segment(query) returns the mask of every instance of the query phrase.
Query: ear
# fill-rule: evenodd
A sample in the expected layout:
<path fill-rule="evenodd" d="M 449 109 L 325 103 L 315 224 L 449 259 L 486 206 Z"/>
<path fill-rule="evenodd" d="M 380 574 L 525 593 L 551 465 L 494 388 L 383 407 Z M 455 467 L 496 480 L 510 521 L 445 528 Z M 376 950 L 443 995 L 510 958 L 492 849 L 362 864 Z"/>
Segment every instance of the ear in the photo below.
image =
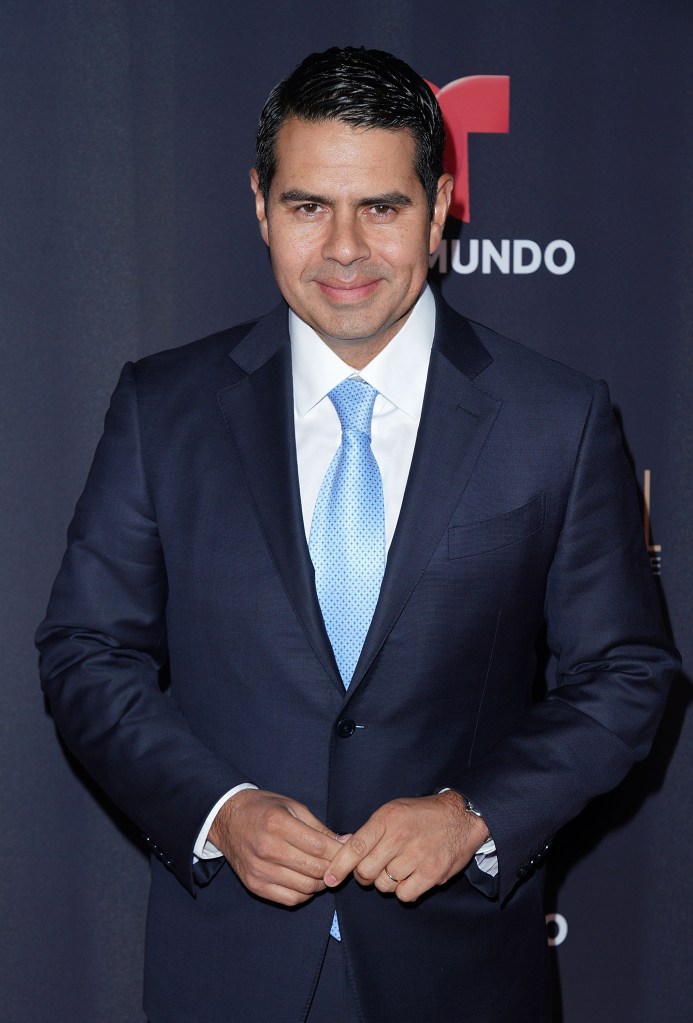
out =
<path fill-rule="evenodd" d="M 444 174 L 438 179 L 436 199 L 430 228 L 429 243 L 429 254 L 433 254 L 439 246 L 452 197 L 453 179 L 450 174 Z"/>
<path fill-rule="evenodd" d="M 265 243 L 269 246 L 268 221 L 265 199 L 259 187 L 259 180 L 257 170 L 253 167 L 250 172 L 250 184 L 255 197 L 255 205 L 256 215 L 259 222 L 261 235 Z"/>

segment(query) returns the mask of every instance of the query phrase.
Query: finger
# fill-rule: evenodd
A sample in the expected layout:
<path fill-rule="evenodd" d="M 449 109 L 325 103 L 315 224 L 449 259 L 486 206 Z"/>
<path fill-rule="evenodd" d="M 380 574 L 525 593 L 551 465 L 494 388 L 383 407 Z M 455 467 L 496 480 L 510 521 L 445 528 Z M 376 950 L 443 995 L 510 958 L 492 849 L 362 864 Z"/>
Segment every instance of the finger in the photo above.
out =
<path fill-rule="evenodd" d="M 329 858 L 322 857 L 318 858 L 304 853 L 299 849 L 288 846 L 278 853 L 273 862 L 277 865 L 290 870 L 304 877 L 322 881 L 326 870 L 329 865 Z"/>
<path fill-rule="evenodd" d="M 375 880 L 375 887 L 383 893 L 388 894 L 394 893 L 399 883 L 399 880 L 397 880 L 388 873 L 387 870 L 383 870 Z"/>
<path fill-rule="evenodd" d="M 303 893 L 293 888 L 287 887 L 277 884 L 267 884 L 256 890 L 251 885 L 245 885 L 249 890 L 259 897 L 278 904 L 289 907 L 301 905 L 309 901 L 315 893 Z"/>
<path fill-rule="evenodd" d="M 259 872 L 274 867 L 287 869 L 304 877 L 321 880 L 331 862 L 331 847 L 326 848 L 317 831 L 310 834 L 303 830 L 293 835 L 285 835 L 267 834 L 260 836 L 252 848 L 253 860 L 251 867 Z"/>
<path fill-rule="evenodd" d="M 402 881 L 395 887 L 394 892 L 399 901 L 405 903 L 414 902 L 422 895 L 434 885 L 423 883 L 421 878 L 417 877 L 416 872 L 408 878 Z"/>
<path fill-rule="evenodd" d="M 335 835 L 306 809 L 298 804 L 287 807 L 289 813 L 277 813 L 267 820 L 268 833 L 302 854 L 316 860 L 323 860 L 322 874 L 341 847 Z M 300 813 L 294 812 L 298 806 Z"/>
<path fill-rule="evenodd" d="M 304 805 L 291 800 L 287 802 L 287 807 L 292 815 L 306 824 L 312 829 L 336 841 L 338 836 L 325 824 L 321 821 Z"/>
<path fill-rule="evenodd" d="M 325 884 L 329 887 L 334 887 L 339 884 L 363 862 L 365 858 L 371 856 L 381 839 L 383 832 L 382 827 L 372 818 L 359 829 L 342 845 L 326 871 L 324 878 Z M 367 883 L 371 882 L 380 872 L 387 857 L 383 861 Z M 356 880 L 365 879 L 360 873 Z"/>
<path fill-rule="evenodd" d="M 356 881 L 365 886 L 374 884 L 378 878 L 382 875 L 385 870 L 383 864 L 388 861 L 389 856 L 387 851 L 380 852 L 379 846 L 369 856 L 365 858 L 354 868 L 353 875 Z"/>
<path fill-rule="evenodd" d="M 422 864 L 396 886 L 395 893 L 400 901 L 407 903 L 415 901 L 428 891 L 441 884 L 445 883 L 446 877 L 433 873 L 426 864 Z"/>
<path fill-rule="evenodd" d="M 321 877 L 312 877 L 286 867 L 277 864 L 260 861 L 254 861 L 242 872 L 241 879 L 246 887 L 255 894 L 261 897 L 275 900 L 275 896 L 279 894 L 286 905 L 287 891 L 292 893 L 291 900 L 299 895 L 301 901 L 306 901 L 319 892 L 324 890 L 325 886 Z M 283 889 L 283 895 L 277 891 Z"/>
<path fill-rule="evenodd" d="M 412 868 L 406 868 L 398 864 L 396 862 L 388 864 L 375 880 L 375 886 L 382 892 L 387 893 L 391 893 L 395 892 L 400 884 L 409 877 L 412 872 Z"/>
<path fill-rule="evenodd" d="M 367 885 L 376 883 L 378 878 L 384 873 L 396 878 L 408 876 L 416 865 L 415 860 L 406 870 L 396 858 L 402 851 L 403 836 L 399 833 L 393 833 L 385 826 L 381 839 L 377 844 L 358 864 L 354 870 L 354 877 L 360 883 Z M 396 871 L 390 868 L 394 860 L 397 864 Z"/>
<path fill-rule="evenodd" d="M 338 835 L 311 813 L 307 808 L 300 806 L 301 814 L 297 817 L 312 830 L 305 835 L 308 843 L 316 843 L 315 833 L 323 837 L 325 842 L 317 841 L 316 850 L 319 855 L 331 858 L 339 851 L 339 846 L 349 839 L 352 835 Z"/>

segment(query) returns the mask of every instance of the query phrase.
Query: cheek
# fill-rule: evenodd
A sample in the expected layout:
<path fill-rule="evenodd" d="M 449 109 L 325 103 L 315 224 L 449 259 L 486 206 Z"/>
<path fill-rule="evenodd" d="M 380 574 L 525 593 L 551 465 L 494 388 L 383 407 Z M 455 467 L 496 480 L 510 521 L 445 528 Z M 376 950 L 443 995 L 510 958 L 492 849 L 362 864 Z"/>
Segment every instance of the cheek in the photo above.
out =
<path fill-rule="evenodd" d="M 305 270 L 320 260 L 320 247 L 315 238 L 293 234 L 290 238 L 270 237 L 270 250 L 275 273 L 283 277 L 300 277 Z"/>
<path fill-rule="evenodd" d="M 393 265 L 404 270 L 408 268 L 413 272 L 425 265 L 427 272 L 428 266 L 428 259 L 429 233 L 421 234 L 417 231 L 414 237 L 409 231 L 394 232 L 378 246 L 379 254 Z"/>
<path fill-rule="evenodd" d="M 270 245 L 270 252 L 272 265 L 275 277 L 279 280 L 290 283 L 299 279 L 305 267 L 305 261 L 301 252 L 297 246 L 283 246 Z"/>

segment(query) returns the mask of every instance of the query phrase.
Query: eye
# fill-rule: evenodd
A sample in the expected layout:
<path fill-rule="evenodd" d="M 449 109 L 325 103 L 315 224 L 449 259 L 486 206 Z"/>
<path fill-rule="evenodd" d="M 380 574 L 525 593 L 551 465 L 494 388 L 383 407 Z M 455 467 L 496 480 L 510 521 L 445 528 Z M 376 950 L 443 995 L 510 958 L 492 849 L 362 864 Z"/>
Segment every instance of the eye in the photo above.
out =
<path fill-rule="evenodd" d="M 321 211 L 321 206 L 314 202 L 306 202 L 297 207 L 296 207 L 299 212 L 308 216 L 313 216 Z"/>
<path fill-rule="evenodd" d="M 395 210 L 393 206 L 386 204 L 376 204 L 368 207 L 368 213 L 372 215 L 376 219 L 382 220 L 383 219 L 387 219 L 395 214 Z"/>

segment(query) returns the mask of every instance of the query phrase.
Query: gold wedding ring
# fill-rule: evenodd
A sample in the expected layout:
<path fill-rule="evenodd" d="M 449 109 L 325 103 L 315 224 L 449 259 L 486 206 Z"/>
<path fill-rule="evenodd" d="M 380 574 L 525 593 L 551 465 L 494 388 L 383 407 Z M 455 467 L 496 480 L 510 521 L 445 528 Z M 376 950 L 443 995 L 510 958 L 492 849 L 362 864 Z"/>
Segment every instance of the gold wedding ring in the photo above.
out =
<path fill-rule="evenodd" d="M 400 883 L 400 881 L 391 875 L 387 868 L 384 868 L 387 875 L 393 883 L 398 884 Z"/>

